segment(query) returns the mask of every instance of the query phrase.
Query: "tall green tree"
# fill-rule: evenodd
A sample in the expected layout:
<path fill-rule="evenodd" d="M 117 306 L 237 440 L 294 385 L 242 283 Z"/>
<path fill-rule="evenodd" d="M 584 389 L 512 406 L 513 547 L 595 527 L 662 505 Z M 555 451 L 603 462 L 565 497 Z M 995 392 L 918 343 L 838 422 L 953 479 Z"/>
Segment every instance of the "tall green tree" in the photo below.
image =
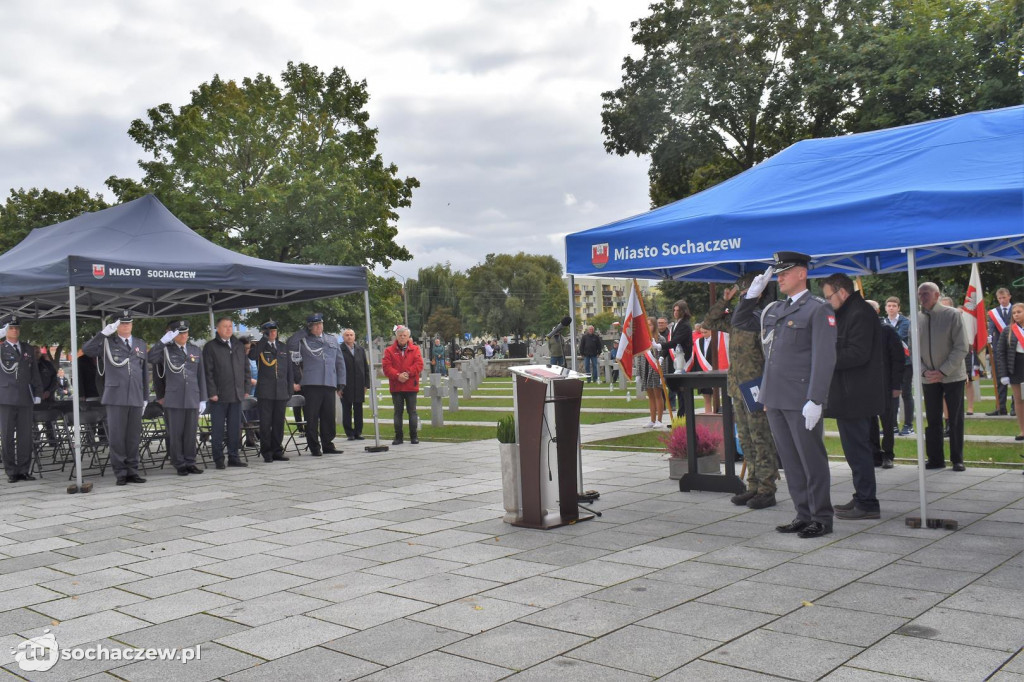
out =
<path fill-rule="evenodd" d="M 411 205 L 412 190 L 420 185 L 414 177 L 399 177 L 397 166 L 385 162 L 377 149 L 377 129 L 370 125 L 366 105 L 370 97 L 365 81 L 354 81 L 342 67 L 325 72 L 309 64 L 289 62 L 278 83 L 264 73 L 237 82 L 216 76 L 193 91 L 190 102 L 176 110 L 168 102 L 148 110 L 146 119 L 133 120 L 128 134 L 150 156 L 139 164 L 144 173 L 141 181 L 111 176 L 106 183 L 122 201 L 152 192 L 180 219 L 208 239 L 251 255 L 281 262 L 381 266 L 412 258 L 407 249 L 396 242 L 398 209 Z M 356 325 L 363 316 L 361 296 L 348 296 L 312 306 L 277 308 L 270 313 L 289 329 L 298 327 L 311 309 L 323 311 L 328 328 Z"/>
<path fill-rule="evenodd" d="M 68 220 L 84 213 L 98 211 L 109 206 L 100 194 L 90 194 L 85 188 L 75 187 L 61 191 L 45 189 L 12 190 L 4 203 L 0 208 L 0 253 L 6 252 L 18 244 L 34 229 L 47 226 Z"/>
<path fill-rule="evenodd" d="M 418 269 L 417 278 L 407 280 L 410 328 L 418 334 L 439 308 L 447 309 L 447 314 L 458 318 L 460 313 L 460 291 L 465 286 L 466 275 L 459 271 L 453 271 L 449 262 Z"/>
<path fill-rule="evenodd" d="M 488 254 L 484 262 L 468 270 L 461 301 L 462 309 L 470 320 L 469 331 L 497 336 L 547 332 L 568 309 L 567 296 L 562 284 L 560 263 L 551 256 L 531 255 L 521 252 L 517 254 Z"/>
<path fill-rule="evenodd" d="M 633 42 L 644 50 L 640 58 L 625 57 L 621 88 L 604 93 L 602 119 L 606 150 L 618 154 L 650 154 L 650 198 L 656 207 L 715 184 L 750 167 L 802 137 L 837 133 L 838 117 L 853 94 L 853 82 L 843 77 L 849 56 L 835 46 L 847 25 L 859 21 L 872 0 L 861 3 L 821 2 L 794 0 L 755 2 L 748 0 L 711 0 L 699 3 L 682 0 L 666 0 L 652 4 L 650 15 L 633 22 Z M 801 59 L 813 59 L 814 70 L 805 69 Z M 820 82 L 828 76 L 828 88 Z"/>

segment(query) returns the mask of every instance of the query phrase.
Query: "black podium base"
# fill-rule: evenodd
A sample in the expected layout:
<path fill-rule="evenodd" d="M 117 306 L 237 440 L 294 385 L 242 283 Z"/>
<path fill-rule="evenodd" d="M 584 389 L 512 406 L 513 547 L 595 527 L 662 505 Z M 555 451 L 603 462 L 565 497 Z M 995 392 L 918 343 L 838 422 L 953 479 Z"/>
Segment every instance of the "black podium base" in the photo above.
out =
<path fill-rule="evenodd" d="M 679 479 L 679 489 L 683 492 L 688 492 L 693 490 L 739 494 L 746 490 L 746 485 L 740 478 L 732 474 L 712 474 L 686 473 Z"/>
<path fill-rule="evenodd" d="M 550 512 L 541 520 L 540 524 L 530 523 L 521 518 L 514 521 L 509 525 L 520 527 L 545 530 L 570 525 L 595 518 L 593 514 L 582 513 L 576 518 L 564 518 L 557 512 Z"/>

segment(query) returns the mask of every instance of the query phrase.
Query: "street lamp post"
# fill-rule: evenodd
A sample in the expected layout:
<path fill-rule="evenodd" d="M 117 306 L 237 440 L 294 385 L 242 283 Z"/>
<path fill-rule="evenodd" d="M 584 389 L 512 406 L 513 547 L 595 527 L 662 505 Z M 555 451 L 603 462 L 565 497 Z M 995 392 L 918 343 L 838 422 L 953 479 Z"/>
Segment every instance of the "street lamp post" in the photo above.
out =
<path fill-rule="evenodd" d="M 402 291 L 404 307 L 404 325 L 408 328 L 409 324 L 408 311 L 408 303 L 406 282 L 406 278 L 393 271 L 386 269 L 385 271 L 401 279 L 402 281 Z"/>

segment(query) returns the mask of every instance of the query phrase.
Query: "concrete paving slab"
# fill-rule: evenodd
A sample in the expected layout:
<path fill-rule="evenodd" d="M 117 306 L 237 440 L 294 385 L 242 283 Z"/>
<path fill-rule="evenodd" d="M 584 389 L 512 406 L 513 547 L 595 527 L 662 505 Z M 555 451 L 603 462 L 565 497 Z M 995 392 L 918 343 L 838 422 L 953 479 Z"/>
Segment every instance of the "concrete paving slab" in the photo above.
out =
<path fill-rule="evenodd" d="M 507 678 L 516 682 L 547 682 L 551 680 L 586 680 L 590 682 L 642 682 L 653 679 L 649 676 L 627 672 L 623 670 L 566 657 L 557 657 Z"/>
<path fill-rule="evenodd" d="M 757 630 L 726 644 L 704 656 L 705 660 L 772 675 L 805 681 L 817 680 L 863 650 L 859 648 L 839 643 L 828 643 L 797 636 L 765 630 Z"/>
<path fill-rule="evenodd" d="M 590 641 L 590 638 L 522 623 L 512 622 L 495 628 L 447 646 L 443 651 L 492 664 L 514 669 L 524 669 L 576 648 Z"/>
<path fill-rule="evenodd" d="M 512 673 L 512 670 L 440 652 L 435 651 L 392 667 L 364 678 L 368 682 L 420 682 L 425 679 L 441 682 L 463 682 L 470 680 L 485 682 L 502 679 Z"/>
<path fill-rule="evenodd" d="M 353 632 L 351 628 L 300 615 L 296 615 L 264 625 L 217 638 L 216 643 L 265 659 L 277 659 L 327 642 Z"/>
<path fill-rule="evenodd" d="M 680 605 L 639 621 L 637 625 L 723 642 L 727 642 L 776 620 L 776 615 L 694 601 Z"/>
<path fill-rule="evenodd" d="M 520 619 L 523 622 L 591 637 L 599 637 L 654 614 L 654 610 L 646 608 L 631 606 L 583 597 L 559 604 Z"/>
<path fill-rule="evenodd" d="M 1007 654 L 1000 651 L 914 637 L 909 637 L 893 634 L 849 661 L 848 666 L 901 676 L 932 680 L 939 682 L 963 682 L 969 680 L 984 680 L 1006 661 Z"/>
<path fill-rule="evenodd" d="M 567 654 L 568 656 L 645 675 L 656 676 L 663 675 L 718 647 L 720 642 L 635 625 L 631 625 L 603 637 L 599 641 L 581 647 Z"/>
<path fill-rule="evenodd" d="M 907 623 L 907 618 L 885 615 L 819 605 L 806 606 L 766 625 L 766 629 L 810 638 L 842 643 L 862 647 L 867 647 L 879 641 Z"/>

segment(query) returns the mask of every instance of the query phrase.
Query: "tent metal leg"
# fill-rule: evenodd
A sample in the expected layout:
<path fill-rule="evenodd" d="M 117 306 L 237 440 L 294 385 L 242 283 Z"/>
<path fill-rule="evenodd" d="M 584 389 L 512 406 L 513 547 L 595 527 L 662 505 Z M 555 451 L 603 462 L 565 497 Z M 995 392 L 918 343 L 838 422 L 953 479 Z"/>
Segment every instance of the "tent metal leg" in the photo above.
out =
<path fill-rule="evenodd" d="M 575 297 L 574 293 L 575 281 L 574 276 L 570 274 L 568 277 L 568 287 L 569 315 L 571 319 L 570 328 L 570 337 L 571 369 L 578 370 L 576 341 L 576 330 Z"/>
<path fill-rule="evenodd" d="M 77 371 L 78 355 L 77 318 L 77 298 L 75 288 L 72 284 L 69 288 L 70 335 L 72 360 L 70 366 L 72 392 L 72 410 L 73 420 L 72 433 L 75 464 L 76 484 L 68 488 L 68 493 L 92 491 L 92 484 L 84 485 L 82 472 L 80 402 L 82 385 L 78 381 Z"/>
<path fill-rule="evenodd" d="M 375 445 L 365 447 L 366 451 L 373 452 L 382 452 L 390 449 L 385 444 L 381 446 L 377 389 L 377 382 L 373 349 L 369 293 L 367 289 L 364 293 L 364 298 L 366 329 L 366 349 L 370 372 L 370 398 L 373 417 L 375 436 Z"/>
<path fill-rule="evenodd" d="M 917 450 L 921 523 L 921 527 L 927 527 L 925 462 L 924 425 L 923 413 L 924 409 L 921 375 L 922 371 L 920 355 L 918 351 L 920 347 L 920 331 L 918 321 L 918 314 L 916 256 L 915 249 L 911 248 L 907 250 L 909 300 L 909 314 L 911 326 L 911 338 L 913 378 L 913 389 L 915 400 L 915 431 Z"/>
<path fill-rule="evenodd" d="M 211 304 L 208 308 L 209 325 L 210 329 L 211 337 L 212 339 L 216 334 L 216 328 L 213 307 Z"/>

